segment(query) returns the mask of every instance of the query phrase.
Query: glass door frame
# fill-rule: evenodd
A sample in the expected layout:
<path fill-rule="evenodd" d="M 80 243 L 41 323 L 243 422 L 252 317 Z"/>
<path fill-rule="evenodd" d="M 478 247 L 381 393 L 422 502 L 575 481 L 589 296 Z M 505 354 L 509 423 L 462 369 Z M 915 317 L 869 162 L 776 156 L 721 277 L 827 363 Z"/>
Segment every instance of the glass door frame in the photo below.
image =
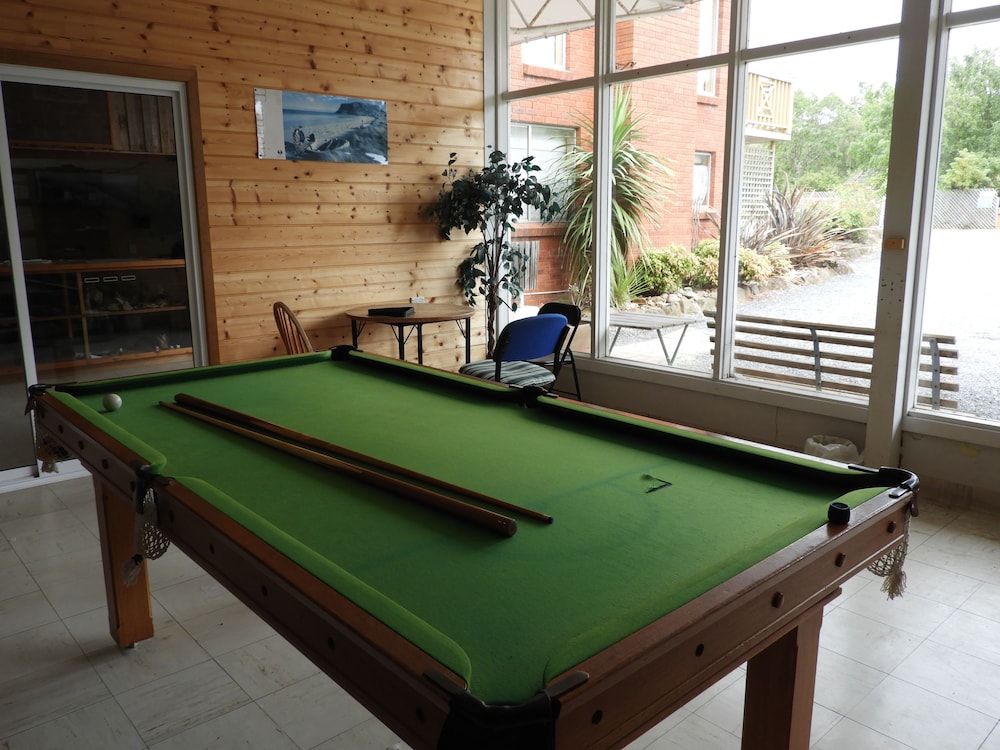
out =
<path fill-rule="evenodd" d="M 185 82 L 165 79 L 151 79 L 0 63 L 0 81 L 96 89 L 126 93 L 167 96 L 171 98 L 175 136 L 182 229 L 185 251 L 189 313 L 191 324 L 193 365 L 197 367 L 207 363 L 207 346 L 204 299 L 202 280 L 190 128 L 190 115 Z M 11 156 L 2 95 L 0 91 L 0 177 L 8 242 L 10 248 L 11 272 L 22 357 L 24 364 L 25 389 L 38 381 L 31 330 L 19 227 L 14 197 Z M 9 482 L 18 481 L 40 476 L 40 465 L 36 458 L 35 466 L 19 467 L 0 471 L 0 489 Z M 72 471 L 75 461 L 66 468 Z"/>

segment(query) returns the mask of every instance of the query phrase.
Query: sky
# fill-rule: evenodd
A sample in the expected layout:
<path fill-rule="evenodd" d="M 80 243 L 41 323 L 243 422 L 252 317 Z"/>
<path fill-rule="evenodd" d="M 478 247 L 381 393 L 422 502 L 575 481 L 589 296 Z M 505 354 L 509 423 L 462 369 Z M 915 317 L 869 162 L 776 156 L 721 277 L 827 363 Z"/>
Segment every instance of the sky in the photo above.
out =
<path fill-rule="evenodd" d="M 817 96 L 833 93 L 846 100 L 857 95 L 861 81 L 877 86 L 884 82 L 894 84 L 898 46 L 895 40 L 870 43 L 759 62 L 751 66 L 751 70 L 792 81 L 796 88 Z M 849 19 L 865 18 L 864 24 L 875 26 L 899 21 L 900 0 L 845 0 L 829 6 L 837 9 L 838 13 L 818 13 L 819 4 L 799 3 L 788 6 L 790 0 L 754 0 L 752 5 L 750 39 L 753 46 L 770 44 L 824 34 L 848 31 L 858 23 Z M 949 59 L 962 58 L 976 47 L 1000 50 L 1000 22 L 971 27 L 960 28 L 952 31 L 949 45 Z M 782 13 L 783 7 L 798 8 L 804 6 L 810 9 L 801 19 L 798 12 Z M 963 5 L 988 4 L 985 0 L 961 0 Z M 861 7 L 874 9 L 870 16 L 862 12 Z"/>

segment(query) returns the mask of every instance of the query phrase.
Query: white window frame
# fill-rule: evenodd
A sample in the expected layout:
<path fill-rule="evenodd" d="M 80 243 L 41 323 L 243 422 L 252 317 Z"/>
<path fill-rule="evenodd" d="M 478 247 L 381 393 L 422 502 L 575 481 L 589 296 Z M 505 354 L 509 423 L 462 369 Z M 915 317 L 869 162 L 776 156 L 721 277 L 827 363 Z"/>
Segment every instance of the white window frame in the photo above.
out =
<path fill-rule="evenodd" d="M 604 205 L 609 193 L 600 176 L 608 165 L 607 113 L 612 85 L 668 74 L 718 68 L 727 70 L 727 133 L 723 164 L 721 219 L 725 252 L 721 258 L 716 358 L 711 378 L 629 363 L 621 373 L 629 378 L 837 418 L 851 418 L 867 424 L 867 462 L 896 465 L 904 431 L 1000 447 L 1000 427 L 968 424 L 950 415 L 912 413 L 916 350 L 912 342 L 919 339 L 919 288 L 923 271 L 917 264 L 919 246 L 927 235 L 921 233 L 922 197 L 933 182 L 927 173 L 928 151 L 936 142 L 940 117 L 930 117 L 943 76 L 944 50 L 940 40 L 948 27 L 1000 19 L 1000 4 L 951 13 L 951 0 L 903 0 L 901 22 L 755 48 L 746 46 L 750 0 L 732 0 L 729 48 L 715 54 L 638 69 L 615 71 L 613 49 L 614 0 L 597 0 L 596 54 L 594 76 L 516 91 L 497 88 L 498 112 L 517 99 L 554 94 L 585 88 L 594 90 L 596 205 Z M 742 156 L 742 125 L 746 65 L 769 58 L 896 38 L 900 38 L 896 90 L 908 93 L 896 98 L 884 235 L 887 242 L 904 239 L 903 251 L 883 250 L 876 328 L 888 332 L 877 346 L 869 406 L 847 404 L 823 397 L 740 383 L 729 378 L 735 286 L 739 172 Z M 592 331 L 594 369 L 610 374 L 623 366 L 613 362 L 598 363 L 607 356 L 607 215 L 598 210 L 595 221 L 595 294 Z M 497 26 L 497 48 L 507 50 L 506 23 Z M 495 59 L 505 65 L 504 54 Z"/>
<path fill-rule="evenodd" d="M 696 150 L 694 156 L 694 171 L 692 183 L 692 203 L 703 211 L 711 208 L 713 155 L 711 152 Z M 699 189 L 702 185 L 704 189 Z"/>
<path fill-rule="evenodd" d="M 188 106 L 185 83 L 177 81 L 145 79 L 85 72 L 0 64 L 0 81 L 98 89 L 128 93 L 169 96 L 172 104 L 181 205 L 182 228 L 185 247 L 190 249 L 186 256 L 186 264 L 192 339 L 192 354 L 195 367 L 207 363 L 206 333 L 197 224 Z M 13 194 L 13 183 L 9 147 L 4 129 L 0 134 L 0 177 L 3 181 L 4 208 L 7 220 L 12 269 L 21 269 L 22 255 Z M 15 271 L 13 277 L 18 316 L 21 322 L 20 336 L 25 365 L 25 377 L 30 382 L 37 382 L 37 373 L 33 359 L 33 348 L 23 274 Z"/>

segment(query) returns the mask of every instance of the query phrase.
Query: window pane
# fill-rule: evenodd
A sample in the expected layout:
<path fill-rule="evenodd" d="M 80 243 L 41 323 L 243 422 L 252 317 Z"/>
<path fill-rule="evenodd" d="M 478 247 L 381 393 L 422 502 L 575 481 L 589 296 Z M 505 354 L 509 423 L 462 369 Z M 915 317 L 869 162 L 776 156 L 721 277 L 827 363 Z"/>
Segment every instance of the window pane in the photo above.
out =
<path fill-rule="evenodd" d="M 0 194 L 0 268 L 0 421 L 3 425 L 4 436 L 0 443 L 0 472 L 21 467 L 33 466 L 35 459 L 34 443 L 30 418 L 24 415 L 25 373 L 13 278 L 9 270 L 12 266 L 10 247 L 6 230 L 4 196 Z"/>
<path fill-rule="evenodd" d="M 654 65 L 707 56 L 717 53 L 728 41 L 728 22 L 724 27 L 720 27 L 719 0 L 689 0 L 683 4 L 670 2 L 647 4 L 656 8 L 642 8 L 640 3 L 616 3 L 615 65 L 618 70 L 637 69 Z M 705 81 L 705 93 L 713 93 L 710 81 Z"/>
<path fill-rule="evenodd" d="M 615 187 L 613 194 L 609 313 L 610 357 L 662 367 L 669 366 L 706 373 L 711 372 L 711 349 L 702 307 L 713 308 L 717 278 L 718 232 L 722 158 L 725 136 L 724 108 L 698 97 L 699 74 L 692 72 L 649 79 L 615 88 L 615 123 L 611 140 Z M 713 257 L 700 264 L 698 254 L 704 251 Z"/>
<path fill-rule="evenodd" d="M 762 379 L 793 389 L 866 399 L 871 372 L 881 229 L 878 225 L 886 182 L 892 114 L 895 41 L 845 49 L 816 52 L 753 64 L 748 73 L 740 202 L 738 263 L 740 283 L 734 353 L 735 376 Z M 882 60 L 881 64 L 853 70 L 850 80 L 831 79 L 825 72 L 852 58 Z"/>
<path fill-rule="evenodd" d="M 509 156 L 512 161 L 532 156 L 534 165 L 540 168 L 535 174 L 538 180 L 550 186 L 561 196 L 566 192 L 567 186 L 561 181 L 560 166 L 574 146 L 576 138 L 576 129 L 572 127 L 523 123 L 511 123 Z M 539 217 L 537 210 L 528 206 L 523 220 L 537 221 Z M 565 197 L 561 197 L 559 201 L 561 205 L 565 205 Z"/>
<path fill-rule="evenodd" d="M 5 112 L 11 139 L 11 169 L 35 365 L 46 382 L 83 380 L 192 366 L 194 357 L 181 207 L 182 198 L 173 125 L 172 101 L 169 96 L 3 82 Z"/>
<path fill-rule="evenodd" d="M 937 184 L 933 199 L 933 215 L 928 254 L 922 328 L 923 350 L 916 409 L 948 411 L 980 419 L 1000 420 L 1000 404 L 995 387 L 996 362 L 1000 356 L 1000 303 L 995 288 L 1000 269 L 1000 237 L 997 189 L 1000 184 L 1000 135 L 995 124 L 1000 121 L 1000 51 L 984 41 L 998 39 L 1000 22 L 953 30 L 950 35 Z M 939 364 L 940 377 L 931 369 Z"/>
<path fill-rule="evenodd" d="M 531 154 L 542 170 L 535 176 L 559 192 L 561 206 L 570 201 L 567 159 L 572 153 L 585 160 L 591 146 L 589 124 L 592 120 L 593 94 L 591 88 L 573 92 L 512 102 L 510 110 L 510 159 L 520 159 Z M 584 306 L 584 288 L 590 277 L 590 252 L 577 255 L 567 254 L 563 248 L 563 237 L 567 229 L 566 216 L 545 224 L 539 223 L 536 216 L 529 212 L 516 226 L 511 242 L 521 243 L 521 250 L 528 257 L 524 301 L 525 313 L 550 301 L 570 301 Z M 588 351 L 590 337 L 585 333 L 574 339 L 574 350 Z"/>
<path fill-rule="evenodd" d="M 900 22 L 902 0 L 845 0 L 835 3 L 804 2 L 800 0 L 750 0 L 748 39 L 750 47 L 757 47 Z"/>
<path fill-rule="evenodd" d="M 952 11 L 956 12 L 974 9 L 992 7 L 1000 4 L 995 1 L 997 0 L 953 0 L 952 5 Z"/>
<path fill-rule="evenodd" d="M 594 75 L 595 30 L 594 25 L 594 0 L 563 2 L 544 2 L 540 0 L 509 0 L 510 48 L 510 90 L 514 91 L 563 80 L 576 80 Z M 728 39 L 728 18 L 720 21 L 719 0 L 641 0 L 637 2 L 616 3 L 615 66 L 617 70 L 633 69 L 716 54 Z M 702 73 L 699 91 L 709 95 L 714 94 L 715 81 L 710 73 Z"/>
<path fill-rule="evenodd" d="M 543 0 L 508 0 L 509 38 L 509 89 L 515 91 L 564 80 L 580 79 L 594 74 L 594 0 L 583 0 L 566 3 Z"/>
<path fill-rule="evenodd" d="M 522 48 L 522 62 L 526 65 L 530 65 L 561 70 L 565 68 L 565 58 L 566 34 L 559 34 L 555 36 L 530 40 L 523 43 Z"/>

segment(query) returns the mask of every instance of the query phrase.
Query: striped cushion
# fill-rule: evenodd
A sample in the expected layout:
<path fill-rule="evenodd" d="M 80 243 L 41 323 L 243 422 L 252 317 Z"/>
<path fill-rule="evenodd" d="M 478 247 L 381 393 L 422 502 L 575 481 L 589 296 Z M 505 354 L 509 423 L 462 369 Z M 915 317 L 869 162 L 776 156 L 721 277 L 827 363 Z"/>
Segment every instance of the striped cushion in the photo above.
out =
<path fill-rule="evenodd" d="M 538 365 L 522 361 L 502 362 L 501 369 L 501 382 L 520 387 L 536 386 L 547 387 L 555 381 L 555 375 L 547 369 Z M 494 360 L 484 360 L 463 365 L 459 370 L 463 374 L 490 380 L 495 380 L 496 364 Z"/>

